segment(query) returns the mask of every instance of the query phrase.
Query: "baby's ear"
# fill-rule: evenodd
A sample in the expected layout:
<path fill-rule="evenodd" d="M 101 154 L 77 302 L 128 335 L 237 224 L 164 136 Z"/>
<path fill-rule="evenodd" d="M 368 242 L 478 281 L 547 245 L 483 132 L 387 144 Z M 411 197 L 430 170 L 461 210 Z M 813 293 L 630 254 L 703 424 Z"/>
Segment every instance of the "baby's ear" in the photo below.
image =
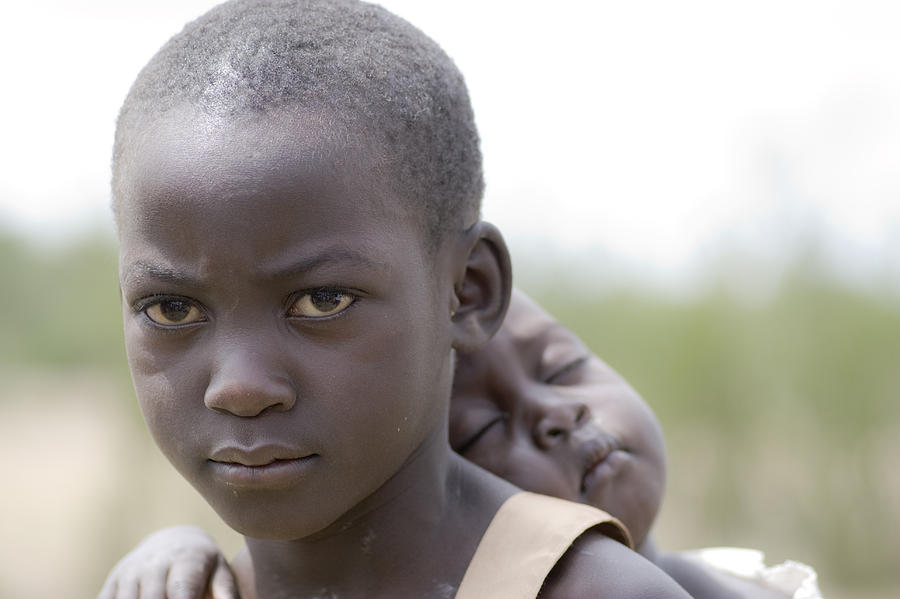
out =
<path fill-rule="evenodd" d="M 454 277 L 454 294 L 451 307 L 453 346 L 456 350 L 463 353 L 473 351 L 487 342 L 500 327 L 509 304 L 512 285 L 510 256 L 502 235 L 494 225 L 479 221 L 464 233 Z"/>

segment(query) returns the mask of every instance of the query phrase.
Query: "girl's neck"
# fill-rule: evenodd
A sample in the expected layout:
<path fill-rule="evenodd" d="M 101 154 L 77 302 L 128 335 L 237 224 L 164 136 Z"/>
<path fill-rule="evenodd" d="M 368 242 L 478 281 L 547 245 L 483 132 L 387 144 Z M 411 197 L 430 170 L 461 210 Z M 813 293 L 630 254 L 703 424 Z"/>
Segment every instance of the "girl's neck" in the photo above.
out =
<path fill-rule="evenodd" d="M 338 597 L 342 599 L 385 596 L 452 597 L 482 534 L 503 500 L 514 492 L 514 488 L 466 462 L 451 451 L 444 437 L 426 443 L 391 480 L 337 521 L 312 537 L 291 541 L 276 541 L 247 538 L 247 544 L 254 569 L 260 599 L 287 597 Z"/>

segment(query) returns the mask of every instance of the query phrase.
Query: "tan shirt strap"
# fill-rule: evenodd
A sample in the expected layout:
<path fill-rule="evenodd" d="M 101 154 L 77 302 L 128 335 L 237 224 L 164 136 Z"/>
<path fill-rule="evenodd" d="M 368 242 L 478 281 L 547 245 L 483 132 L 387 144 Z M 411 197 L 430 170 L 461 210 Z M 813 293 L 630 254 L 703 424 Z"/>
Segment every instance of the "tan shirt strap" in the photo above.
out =
<path fill-rule="evenodd" d="M 507 499 L 494 517 L 479 544 L 454 599 L 531 599 L 537 597 L 546 577 L 575 540 L 586 530 L 599 526 L 601 532 L 632 548 L 631 536 L 620 522 L 605 512 L 590 506 L 528 492 L 520 492 Z"/>

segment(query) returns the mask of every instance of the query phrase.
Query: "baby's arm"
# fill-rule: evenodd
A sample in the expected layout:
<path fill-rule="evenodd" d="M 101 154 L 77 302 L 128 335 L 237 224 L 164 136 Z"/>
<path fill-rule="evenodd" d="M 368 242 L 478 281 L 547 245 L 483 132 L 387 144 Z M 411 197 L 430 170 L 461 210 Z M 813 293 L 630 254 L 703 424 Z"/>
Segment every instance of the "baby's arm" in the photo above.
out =
<path fill-rule="evenodd" d="M 190 526 L 177 526 L 158 531 L 150 535 L 116 564 L 110 573 L 97 599 L 239 599 L 234 576 L 214 540 L 204 530 Z"/>

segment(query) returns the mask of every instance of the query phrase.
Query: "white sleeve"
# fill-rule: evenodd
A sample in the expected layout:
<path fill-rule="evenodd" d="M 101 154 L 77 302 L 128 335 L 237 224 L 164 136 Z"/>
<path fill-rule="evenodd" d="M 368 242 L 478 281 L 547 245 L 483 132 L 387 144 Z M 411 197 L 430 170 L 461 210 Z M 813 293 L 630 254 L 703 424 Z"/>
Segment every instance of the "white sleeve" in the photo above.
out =
<path fill-rule="evenodd" d="M 790 599 L 823 599 L 817 583 L 817 574 L 813 568 L 805 564 L 789 560 L 774 566 L 765 566 L 764 555 L 761 551 L 741 548 L 717 547 L 679 553 L 687 558 L 698 561 L 710 568 L 758 584 L 763 587 L 782 592 Z"/>

